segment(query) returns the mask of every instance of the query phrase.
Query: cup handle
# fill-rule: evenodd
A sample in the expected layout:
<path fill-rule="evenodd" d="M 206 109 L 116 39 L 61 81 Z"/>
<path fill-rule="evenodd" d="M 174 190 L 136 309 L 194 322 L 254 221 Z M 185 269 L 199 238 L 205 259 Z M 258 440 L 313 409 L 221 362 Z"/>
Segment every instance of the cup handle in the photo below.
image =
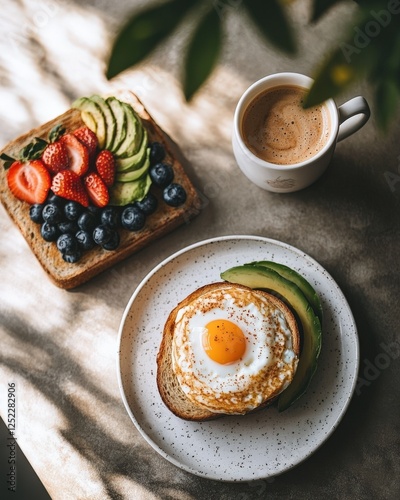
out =
<path fill-rule="evenodd" d="M 364 97 L 360 96 L 356 96 L 338 107 L 339 117 L 339 129 L 337 138 L 337 142 L 341 141 L 354 133 L 363 127 L 370 117 L 370 109 L 368 104 Z"/>

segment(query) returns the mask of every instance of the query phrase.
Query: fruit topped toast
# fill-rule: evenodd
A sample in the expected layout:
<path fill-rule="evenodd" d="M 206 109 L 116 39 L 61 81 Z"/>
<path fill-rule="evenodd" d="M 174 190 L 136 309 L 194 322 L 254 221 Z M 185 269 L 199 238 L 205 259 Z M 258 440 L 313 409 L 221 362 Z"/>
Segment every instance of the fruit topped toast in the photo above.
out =
<path fill-rule="evenodd" d="M 56 285 L 63 288 L 74 288 L 195 216 L 200 211 L 200 199 L 177 156 L 178 152 L 135 95 L 129 91 L 116 96 L 102 97 L 96 95 L 77 99 L 66 113 L 9 143 L 0 153 L 0 199 L 9 215 L 17 225 L 44 269 Z"/>

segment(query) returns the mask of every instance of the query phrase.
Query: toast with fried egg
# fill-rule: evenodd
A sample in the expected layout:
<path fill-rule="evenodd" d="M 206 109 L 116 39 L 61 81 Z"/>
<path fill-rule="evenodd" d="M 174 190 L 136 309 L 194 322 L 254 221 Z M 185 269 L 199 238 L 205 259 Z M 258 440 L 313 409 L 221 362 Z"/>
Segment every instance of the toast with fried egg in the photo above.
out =
<path fill-rule="evenodd" d="M 296 371 L 300 347 L 300 335 L 296 320 L 290 309 L 278 298 L 264 291 L 251 289 L 244 286 L 225 282 L 208 284 L 196 290 L 180 302 L 170 313 L 165 324 L 157 358 L 157 385 L 160 396 L 170 411 L 180 418 L 193 421 L 203 421 L 215 419 L 225 415 L 242 415 L 256 411 L 270 404 L 290 383 Z"/>

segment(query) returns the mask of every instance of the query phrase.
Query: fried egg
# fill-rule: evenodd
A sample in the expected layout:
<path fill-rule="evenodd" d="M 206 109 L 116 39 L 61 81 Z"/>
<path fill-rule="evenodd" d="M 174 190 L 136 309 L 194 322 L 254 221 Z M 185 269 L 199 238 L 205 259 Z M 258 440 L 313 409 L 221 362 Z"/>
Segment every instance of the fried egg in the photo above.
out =
<path fill-rule="evenodd" d="M 293 328 L 297 326 L 291 313 L 283 303 L 268 294 L 238 285 L 220 283 L 204 287 L 204 293 L 195 294 L 193 300 L 186 301 L 176 314 L 172 347 L 172 367 L 181 388 L 188 398 L 194 403 L 215 413 L 234 414 L 244 414 L 260 406 L 284 390 L 293 378 L 298 362 L 298 346 L 293 345 Z"/>

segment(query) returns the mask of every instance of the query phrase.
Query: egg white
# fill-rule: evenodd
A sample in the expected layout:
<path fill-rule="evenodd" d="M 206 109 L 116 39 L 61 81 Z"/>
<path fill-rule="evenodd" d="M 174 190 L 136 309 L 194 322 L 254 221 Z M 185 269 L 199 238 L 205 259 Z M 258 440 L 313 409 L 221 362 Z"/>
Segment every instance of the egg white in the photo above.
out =
<path fill-rule="evenodd" d="M 282 391 L 291 379 L 298 360 L 292 348 L 291 333 L 283 313 L 269 302 L 246 292 L 231 292 L 217 290 L 200 297 L 179 311 L 177 315 L 172 350 L 173 368 L 182 389 L 191 400 L 211 411 L 227 413 L 244 413 L 259 405 L 275 391 L 278 384 Z M 203 349 L 202 337 L 208 322 L 223 319 L 231 321 L 239 326 L 246 338 L 246 350 L 241 359 L 229 364 L 224 365 L 212 360 Z M 272 378 L 267 375 L 271 372 L 275 374 Z"/>

